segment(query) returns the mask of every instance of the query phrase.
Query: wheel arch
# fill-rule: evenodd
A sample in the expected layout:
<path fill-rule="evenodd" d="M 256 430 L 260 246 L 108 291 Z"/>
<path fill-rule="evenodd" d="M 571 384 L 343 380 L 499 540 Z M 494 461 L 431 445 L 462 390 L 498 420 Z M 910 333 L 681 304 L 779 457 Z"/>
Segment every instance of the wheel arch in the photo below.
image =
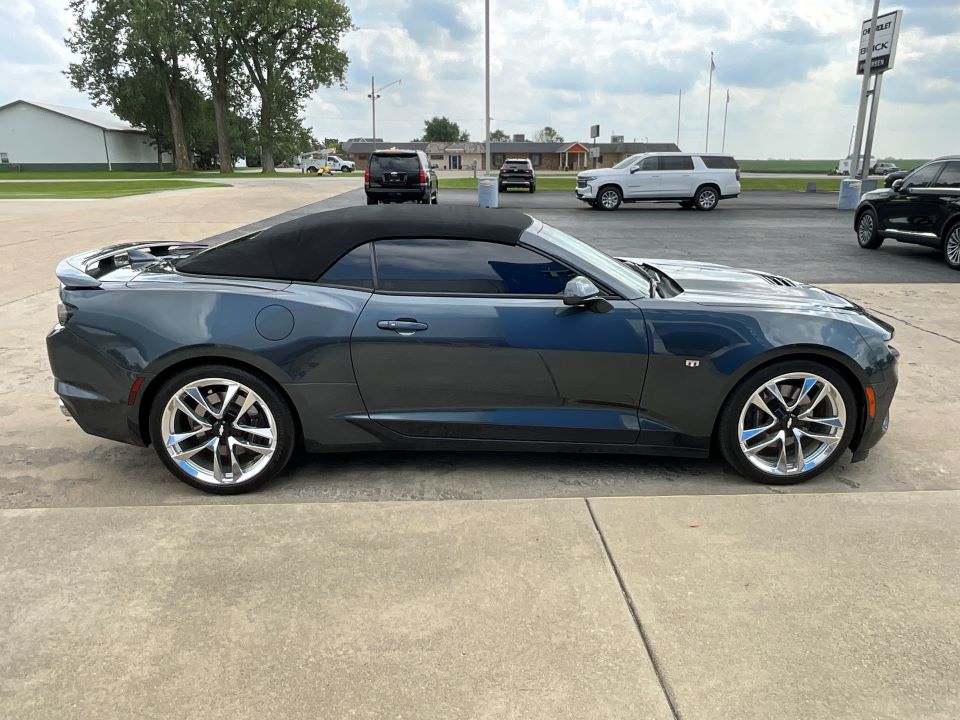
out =
<path fill-rule="evenodd" d="M 869 211 L 873 211 L 875 215 L 877 215 L 876 210 L 872 203 L 868 201 L 864 201 L 861 205 L 856 208 L 853 225 L 855 230 L 857 230 L 860 219 L 865 212 Z M 879 224 L 877 230 L 879 233 Z"/>
<path fill-rule="evenodd" d="M 707 187 L 710 187 L 716 190 L 719 200 L 722 193 L 721 189 L 719 185 L 716 181 L 711 180 L 705 181 L 698 184 L 693 194 L 693 198 L 695 199 L 698 193 L 703 189 Z"/>
<path fill-rule="evenodd" d="M 711 449 L 716 448 L 720 422 L 735 391 L 754 374 L 776 363 L 785 361 L 808 360 L 819 362 L 839 373 L 851 385 L 856 402 L 856 429 L 849 447 L 854 450 L 858 447 L 865 429 L 866 417 L 866 388 L 868 384 L 866 374 L 853 358 L 833 349 L 810 345 L 795 345 L 777 348 L 756 358 L 740 367 L 730 382 L 715 418 L 711 435 Z"/>
<path fill-rule="evenodd" d="M 941 246 L 945 243 L 950 231 L 954 229 L 960 222 L 960 211 L 955 212 L 946 219 L 943 225 L 943 229 L 941 233 Z"/>
<path fill-rule="evenodd" d="M 226 366 L 245 371 L 255 375 L 272 387 L 288 405 L 296 426 L 296 442 L 301 445 L 303 437 L 303 429 L 298 407 L 284 387 L 284 381 L 289 378 L 277 367 L 257 356 L 227 348 L 216 348 L 198 347 L 187 349 L 156 361 L 150 369 L 151 374 L 145 382 L 139 395 L 136 412 L 139 433 L 145 445 L 150 445 L 149 417 L 151 408 L 160 389 L 168 379 L 185 370 L 206 365 L 217 365 Z"/>

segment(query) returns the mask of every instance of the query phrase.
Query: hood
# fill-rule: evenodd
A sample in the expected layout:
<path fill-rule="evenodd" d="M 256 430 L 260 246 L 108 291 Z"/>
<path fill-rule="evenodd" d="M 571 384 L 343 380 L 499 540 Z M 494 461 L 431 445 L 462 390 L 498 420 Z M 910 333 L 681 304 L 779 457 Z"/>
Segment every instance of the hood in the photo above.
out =
<path fill-rule="evenodd" d="M 578 173 L 577 177 L 596 177 L 616 175 L 621 174 L 622 171 L 615 170 L 612 168 L 595 168 L 597 169 L 588 170 Z"/>
<path fill-rule="evenodd" d="M 805 308 L 816 307 L 861 312 L 862 308 L 845 298 L 817 287 L 765 272 L 694 261 L 623 258 L 632 262 L 651 266 L 676 281 L 684 291 L 675 299 L 707 305 L 726 305 L 775 307 L 780 308 Z"/>

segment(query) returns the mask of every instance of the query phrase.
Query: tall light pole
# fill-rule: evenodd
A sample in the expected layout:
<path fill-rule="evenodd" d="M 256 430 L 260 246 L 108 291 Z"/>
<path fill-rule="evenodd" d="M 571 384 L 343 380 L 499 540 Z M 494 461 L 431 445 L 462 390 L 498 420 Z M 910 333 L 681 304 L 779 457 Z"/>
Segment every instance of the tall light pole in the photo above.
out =
<path fill-rule="evenodd" d="M 371 76 L 371 92 L 367 97 L 371 99 L 372 109 L 372 148 L 374 152 L 376 149 L 376 100 L 380 97 L 379 93 L 389 87 L 396 84 L 400 84 L 402 81 L 398 79 L 379 88 L 375 88 L 375 80 L 373 76 Z"/>
<path fill-rule="evenodd" d="M 491 169 L 490 126 L 490 0 L 485 0 L 485 20 L 484 24 L 485 32 L 485 174 L 489 177 Z"/>

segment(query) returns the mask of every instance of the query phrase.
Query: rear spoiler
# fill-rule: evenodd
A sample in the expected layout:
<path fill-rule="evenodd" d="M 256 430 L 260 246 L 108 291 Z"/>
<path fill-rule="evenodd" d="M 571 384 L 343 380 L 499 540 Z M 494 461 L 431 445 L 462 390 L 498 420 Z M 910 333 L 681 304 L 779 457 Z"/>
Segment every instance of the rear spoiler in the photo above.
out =
<path fill-rule="evenodd" d="M 205 243 L 158 241 L 151 242 L 133 242 L 114 245 L 99 249 L 78 254 L 63 260 L 57 265 L 56 275 L 66 289 L 95 289 L 101 286 L 99 278 L 107 273 L 120 267 L 133 267 L 154 262 L 158 259 L 171 254 L 186 254 L 177 250 L 192 254 L 208 247 Z"/>

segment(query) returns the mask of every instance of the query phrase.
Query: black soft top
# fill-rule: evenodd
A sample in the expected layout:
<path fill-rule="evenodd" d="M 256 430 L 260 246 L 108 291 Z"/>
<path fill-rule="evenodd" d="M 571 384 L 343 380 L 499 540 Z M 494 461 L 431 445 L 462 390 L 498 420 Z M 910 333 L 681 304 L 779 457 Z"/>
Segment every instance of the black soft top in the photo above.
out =
<path fill-rule="evenodd" d="M 530 216 L 516 210 L 502 209 L 484 209 L 462 206 L 415 206 L 386 205 L 355 207 L 319 212 L 273 226 L 256 234 L 215 246 L 179 261 L 177 271 L 193 274 L 259 278 L 298 281 L 314 281 L 339 259 L 354 248 L 374 240 L 394 238 L 435 238 L 480 240 L 515 245 L 522 234 L 533 222 Z"/>

